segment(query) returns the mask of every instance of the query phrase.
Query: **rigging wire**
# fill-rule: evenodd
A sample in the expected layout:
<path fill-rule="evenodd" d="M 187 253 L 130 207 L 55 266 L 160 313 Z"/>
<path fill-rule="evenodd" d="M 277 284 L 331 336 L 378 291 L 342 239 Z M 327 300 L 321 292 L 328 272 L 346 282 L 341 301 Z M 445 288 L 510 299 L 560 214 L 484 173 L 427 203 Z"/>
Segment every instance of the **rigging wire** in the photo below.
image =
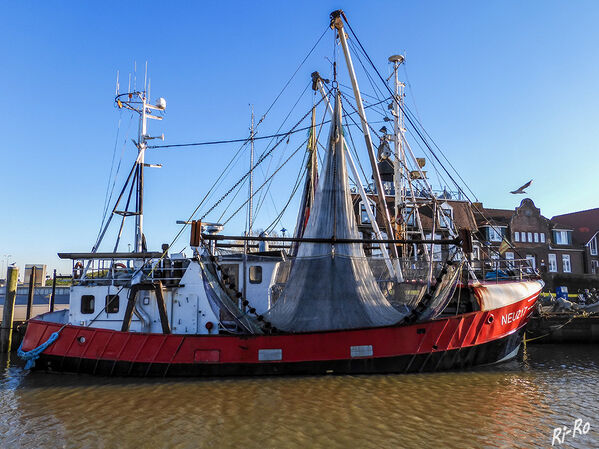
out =
<path fill-rule="evenodd" d="M 267 230 L 274 228 L 278 223 L 281 219 L 285 211 L 289 205 L 301 183 L 301 179 L 303 178 L 303 173 L 307 173 L 307 163 L 306 161 L 310 151 L 306 151 L 304 158 L 302 162 L 302 167 L 304 167 L 304 170 L 300 170 L 298 177 L 296 181 L 296 185 L 292 191 L 291 195 L 289 199 L 275 220 L 267 228 L 266 232 L 271 232 Z M 321 133 L 324 125 L 327 114 L 327 107 L 326 105 L 323 111 L 323 116 L 318 128 L 318 132 L 315 137 L 315 142 L 320 145 L 319 138 Z M 308 135 L 308 140 L 304 142 L 306 142 L 310 140 L 310 135 Z M 317 105 L 313 105 L 313 109 L 315 109 Z M 318 149 L 313 149 L 314 152 Z"/>
<path fill-rule="evenodd" d="M 420 130 L 416 125 L 416 122 L 421 126 L 422 130 L 429 138 L 447 161 L 457 175 L 477 201 L 476 195 L 472 191 L 468 185 L 449 161 L 440 148 L 429 135 L 409 109 L 401 105 L 383 78 L 370 57 L 366 52 L 364 48 L 345 15 L 343 15 L 346 23 L 352 35 L 375 72 L 392 96 L 394 100 L 403 111 L 407 120 L 413 128 L 416 133 L 429 150 L 434 158 L 449 177 L 458 190 L 469 202 L 472 206 L 485 220 L 490 221 L 484 213 L 464 191 L 444 165 L 441 162 L 436 154 L 432 149 Z M 517 251 L 510 243 L 511 248 Z M 492 228 L 497 229 L 494 225 Z"/>
<path fill-rule="evenodd" d="M 236 139 L 220 140 L 197 142 L 177 144 L 157 145 L 150 145 L 145 148 L 152 149 L 172 148 L 179 147 L 208 146 L 213 145 L 236 143 L 241 143 L 246 144 L 251 140 L 251 136 L 247 136 L 249 137 Z M 258 140 L 271 139 L 290 135 L 310 129 L 311 126 L 307 126 L 295 129 L 290 132 L 281 133 L 263 136 L 254 136 L 254 140 Z M 382 100 L 382 101 L 365 106 L 365 109 L 373 108 L 383 102 L 389 100 L 387 99 Z M 358 112 L 354 112 L 347 114 L 350 115 L 356 114 Z M 330 123 L 330 120 L 327 120 L 322 123 Z"/>
<path fill-rule="evenodd" d="M 258 159 L 254 166 L 241 177 L 206 213 L 204 213 L 200 219 L 200 221 L 203 221 L 205 217 L 217 207 L 225 198 L 229 196 L 231 192 L 239 186 L 249 175 L 251 171 L 256 169 L 281 143 L 286 139 L 284 135 L 272 148 L 262 154 Z M 311 112 L 312 108 L 305 114 L 302 117 L 286 135 L 290 135 L 300 123 L 301 124 Z M 193 212 L 192 217 L 196 213 L 198 208 Z M 317 105 L 321 103 L 322 99 L 317 103 Z M 184 229 L 186 225 L 181 228 Z"/>
<path fill-rule="evenodd" d="M 278 224 L 282 218 L 288 207 L 295 196 L 298 190 L 302 180 L 307 172 L 307 167 L 306 163 L 309 152 L 306 152 L 302 161 L 302 168 L 299 172 L 295 183 L 289 198 L 278 215 L 272 223 L 265 229 L 264 233 L 270 233 Z"/>
<path fill-rule="evenodd" d="M 472 203 L 474 203 L 465 192 L 447 169 L 442 163 L 439 158 L 430 146 L 430 145 L 420 130 L 416 125 L 417 121 L 413 119 L 413 115 L 406 113 L 407 108 L 399 102 L 374 64 L 372 60 L 365 50 L 362 44 L 344 14 L 345 21 L 351 33 L 362 52 L 367 59 L 371 66 L 393 98 L 393 101 L 397 103 L 404 113 L 406 118 L 418 136 L 429 149 L 432 155 L 449 177 L 458 190 Z M 471 189 L 468 186 L 468 190 L 472 193 Z"/>
<path fill-rule="evenodd" d="M 254 195 L 268 184 L 271 180 L 299 151 L 309 141 L 309 137 L 301 143 L 297 148 L 272 174 L 250 197 L 243 203 L 241 205 L 222 225 L 226 225 L 249 201 Z"/>
<path fill-rule="evenodd" d="M 126 146 L 127 140 L 133 119 L 133 115 L 130 115 L 130 119 L 127 128 L 121 149 L 121 153 L 114 177 L 113 179 L 112 176 L 114 168 L 114 162 L 116 154 L 116 150 L 119 137 L 122 120 L 122 111 L 121 111 L 115 144 L 113 152 L 113 156 L 111 164 L 111 169 L 108 181 L 103 212 L 98 237 L 100 236 L 106 220 L 111 201 L 113 196 L 117 178 L 121 167 Z M 112 187 L 110 187 L 110 182 L 112 178 Z"/>
<path fill-rule="evenodd" d="M 277 130 L 276 133 L 279 133 L 284 124 L 285 124 L 293 112 L 296 107 L 303 97 L 307 89 L 311 86 L 312 82 L 310 81 L 303 90 Z M 258 215 L 261 208 L 266 198 L 266 192 L 263 196 L 262 192 L 258 198 L 256 210 L 256 215 Z M 274 207 L 276 208 L 276 205 L 272 196 L 270 189 L 266 189 L 266 191 L 270 197 Z M 272 162 L 271 158 L 268 165 L 266 169 L 266 173 L 262 172 L 264 176 L 269 172 Z M 282 159 L 286 149 L 287 145 L 279 157 L 279 164 Z M 267 146 L 271 145 L 274 140 L 274 137 L 268 144 Z M 289 138 L 286 142 L 289 143 Z"/>
<path fill-rule="evenodd" d="M 348 119 L 348 115 L 346 111 L 344 111 L 344 115 L 346 119 L 347 124 L 349 124 L 343 129 L 347 129 L 351 144 L 351 148 L 352 150 L 361 172 L 364 177 L 365 182 L 368 184 L 368 178 L 364 169 L 361 163 L 361 161 L 357 152 L 357 149 L 353 139 L 353 137 L 351 133 L 351 124 L 350 124 Z M 356 179 L 356 183 L 358 182 Z M 347 144 L 347 139 L 346 142 Z"/>
<path fill-rule="evenodd" d="M 267 115 L 278 100 L 289 85 L 295 76 L 306 61 L 309 57 L 314 51 L 320 42 L 329 30 L 329 26 L 327 26 L 321 35 L 305 57 L 304 58 L 290 78 L 283 87 L 272 103 L 267 109 L 267 110 L 260 119 L 256 125 L 256 129 L 263 121 Z"/>

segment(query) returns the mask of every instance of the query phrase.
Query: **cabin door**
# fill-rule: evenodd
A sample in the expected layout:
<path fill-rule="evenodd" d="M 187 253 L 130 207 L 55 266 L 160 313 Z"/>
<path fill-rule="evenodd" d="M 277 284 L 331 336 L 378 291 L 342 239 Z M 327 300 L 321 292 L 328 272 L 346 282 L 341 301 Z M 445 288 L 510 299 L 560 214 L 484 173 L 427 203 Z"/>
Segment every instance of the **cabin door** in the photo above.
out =
<path fill-rule="evenodd" d="M 177 293 L 173 299 L 172 316 L 172 322 L 171 324 L 173 333 L 180 334 L 194 334 L 198 332 L 198 303 L 199 299 L 198 295 L 185 292 L 181 293 Z"/>

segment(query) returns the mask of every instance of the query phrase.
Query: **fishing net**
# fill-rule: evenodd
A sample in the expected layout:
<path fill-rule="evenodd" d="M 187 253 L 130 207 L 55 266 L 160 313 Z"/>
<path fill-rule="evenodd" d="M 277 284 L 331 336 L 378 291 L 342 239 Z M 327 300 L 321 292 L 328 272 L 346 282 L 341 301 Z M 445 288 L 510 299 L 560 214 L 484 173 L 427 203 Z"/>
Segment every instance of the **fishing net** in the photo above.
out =
<path fill-rule="evenodd" d="M 296 332 L 383 326 L 397 323 L 410 312 L 408 307 L 396 308 L 386 299 L 378 285 L 360 243 L 331 244 L 303 242 L 299 245 L 297 256 L 290 267 L 288 279 L 277 300 L 266 317 L 273 325 L 282 330 Z M 339 94 L 336 99 L 335 112 L 328 141 L 328 149 L 320 176 L 312 210 L 304 234 L 304 238 L 318 238 L 359 239 L 349 190 L 340 115 L 341 111 Z"/>

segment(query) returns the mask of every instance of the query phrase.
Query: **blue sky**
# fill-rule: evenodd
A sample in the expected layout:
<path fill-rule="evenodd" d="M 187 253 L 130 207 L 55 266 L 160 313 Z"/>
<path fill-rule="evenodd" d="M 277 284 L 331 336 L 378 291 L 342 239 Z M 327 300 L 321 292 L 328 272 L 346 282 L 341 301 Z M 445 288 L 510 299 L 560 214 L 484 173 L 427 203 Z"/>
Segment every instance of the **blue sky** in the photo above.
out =
<path fill-rule="evenodd" d="M 328 24 L 328 13 L 342 7 L 370 55 L 384 74 L 390 73 L 386 58 L 393 53 L 405 53 L 409 86 L 408 103 L 486 207 L 515 208 L 522 198 L 506 193 L 533 178 L 529 194 L 545 216 L 597 207 L 599 114 L 598 3 L 589 1 L 421 2 L 157 2 L 139 2 L 4 2 L 0 80 L 3 101 L 0 176 L 4 199 L 0 222 L 0 258 L 8 254 L 16 264 L 45 263 L 66 273 L 70 264 L 57 259 L 57 251 L 89 251 L 98 232 L 116 140 L 117 161 L 126 141 L 135 135 L 136 123 L 113 107 L 116 72 L 120 71 L 121 91 L 127 87 L 127 77 L 137 61 L 137 88 L 143 84 L 143 64 L 148 61 L 152 97 L 164 96 L 168 103 L 164 123 L 151 123 L 151 134 L 166 133 L 166 144 L 244 137 L 248 133 L 250 102 L 260 118 Z M 164 165 L 163 169 L 146 172 L 146 232 L 150 249 L 157 249 L 177 233 L 176 219 L 186 219 L 238 147 L 237 145 L 149 151 L 147 161 Z M 329 76 L 334 43 L 330 31 L 297 75 L 258 132 L 274 133 L 316 69 Z M 256 227 L 266 227 L 290 193 L 300 159 L 283 169 L 262 209 L 266 218 L 256 220 Z M 221 190 L 222 194 L 247 168 L 246 150 Z M 283 129 L 290 127 L 309 108 L 309 95 L 298 106 Z M 132 145 L 126 145 L 118 184 L 135 155 Z M 277 228 L 294 229 L 295 215 L 289 211 Z M 230 232 L 242 231 L 243 216 L 231 221 Z M 289 155 L 305 136 L 298 136 L 281 154 Z M 182 250 L 188 239 L 187 233 L 175 247 Z M 273 153 L 271 168 L 282 155 Z M 256 183 L 262 183 L 263 175 L 257 172 Z M 369 86 L 360 72 L 362 88 Z M 264 151 L 265 143 L 259 144 L 255 151 Z"/>

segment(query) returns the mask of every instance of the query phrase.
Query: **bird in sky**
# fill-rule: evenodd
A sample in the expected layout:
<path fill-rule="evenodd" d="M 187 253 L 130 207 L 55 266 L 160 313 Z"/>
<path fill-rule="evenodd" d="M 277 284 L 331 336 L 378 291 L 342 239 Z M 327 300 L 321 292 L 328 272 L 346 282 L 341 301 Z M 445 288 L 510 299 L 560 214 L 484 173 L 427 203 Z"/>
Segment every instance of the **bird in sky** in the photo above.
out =
<path fill-rule="evenodd" d="M 517 189 L 513 191 L 509 192 L 512 194 L 524 194 L 526 193 L 525 190 L 527 188 L 532 184 L 533 180 L 530 180 L 530 181 L 526 183 Z"/>

